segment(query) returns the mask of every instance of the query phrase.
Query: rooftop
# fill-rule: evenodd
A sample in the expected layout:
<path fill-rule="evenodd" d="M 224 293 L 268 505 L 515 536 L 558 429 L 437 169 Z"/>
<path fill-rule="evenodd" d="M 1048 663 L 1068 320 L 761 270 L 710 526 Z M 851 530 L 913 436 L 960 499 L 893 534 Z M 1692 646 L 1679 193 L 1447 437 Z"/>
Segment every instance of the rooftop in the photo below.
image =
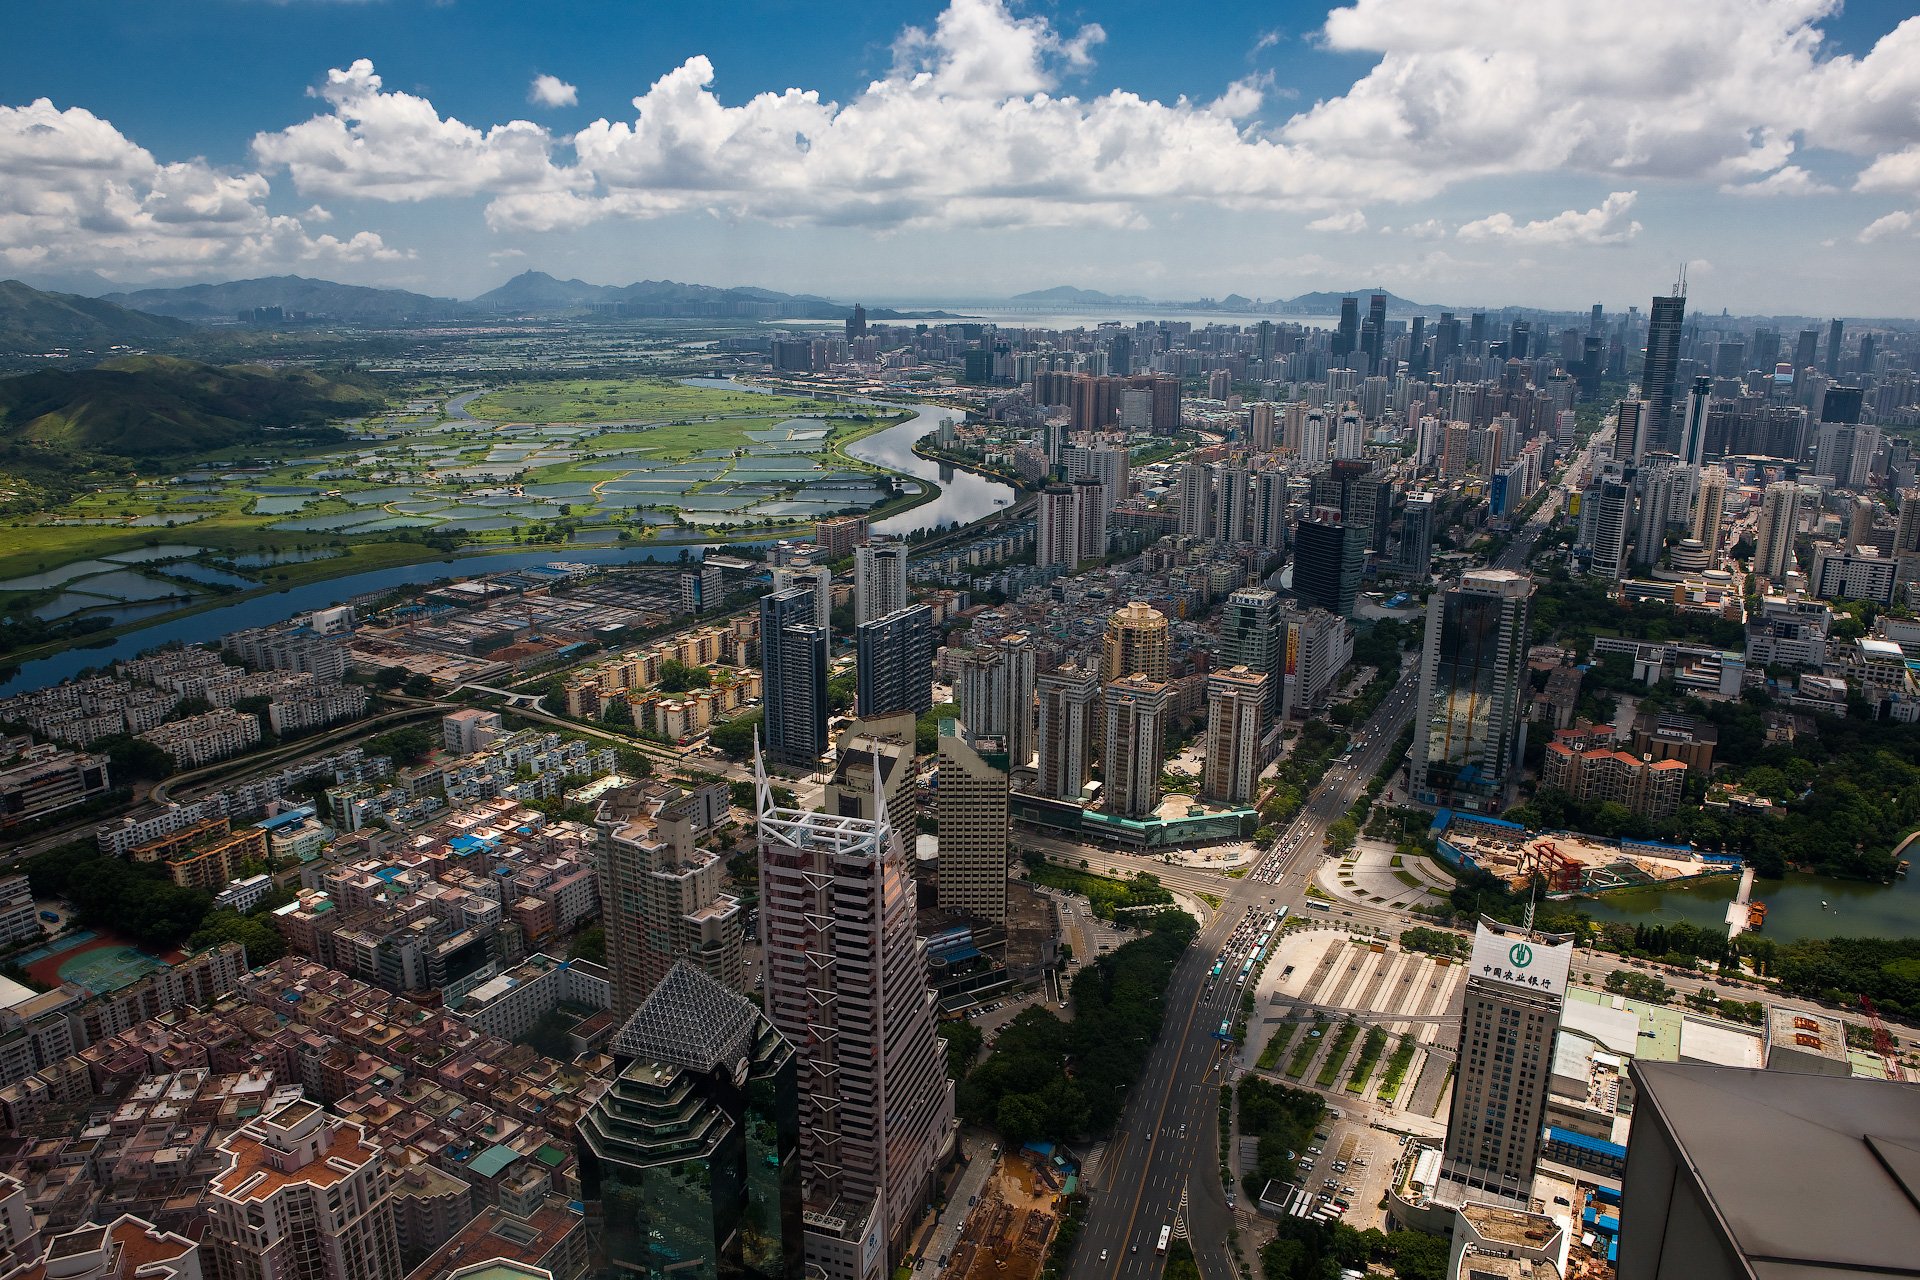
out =
<path fill-rule="evenodd" d="M 683 960 L 677 961 L 615 1037 L 610 1049 L 617 1058 L 653 1061 L 710 1072 L 718 1068 L 730 1069 L 750 1056 L 758 1032 L 759 1010 L 747 999 Z"/>

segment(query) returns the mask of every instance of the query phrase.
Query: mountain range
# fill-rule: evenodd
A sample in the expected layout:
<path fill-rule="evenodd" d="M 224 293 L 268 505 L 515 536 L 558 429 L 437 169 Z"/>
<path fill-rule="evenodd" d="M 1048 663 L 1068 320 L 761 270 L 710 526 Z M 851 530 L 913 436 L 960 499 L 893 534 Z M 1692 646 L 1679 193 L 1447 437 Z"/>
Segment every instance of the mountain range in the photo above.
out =
<path fill-rule="evenodd" d="M 76 294 L 41 291 L 14 279 L 0 281 L 0 351 L 41 353 L 56 348 L 104 351 L 115 346 L 141 346 L 163 343 L 192 331 L 192 324 L 125 308 L 100 299 Z"/>
<path fill-rule="evenodd" d="M 458 318 L 473 314 L 473 309 L 462 302 L 399 290 L 350 285 L 295 276 L 279 276 L 211 284 L 142 289 L 105 295 L 105 300 L 135 310 L 196 321 L 231 320 L 244 311 L 278 307 L 289 313 L 298 312 L 363 323 L 387 323 Z"/>
<path fill-rule="evenodd" d="M 1337 314 L 1344 297 L 1360 299 L 1363 309 L 1373 292 L 1385 293 L 1388 312 L 1409 313 L 1433 310 L 1430 306 L 1413 302 L 1383 290 L 1357 290 L 1344 293 L 1328 291 L 1308 292 L 1289 299 L 1259 302 L 1236 293 L 1221 299 L 1205 298 L 1192 301 L 1158 301 L 1139 295 L 1117 295 L 1065 285 L 1014 295 L 1009 301 L 1016 303 L 1079 306 L 1163 307 L 1170 310 L 1221 311 L 1243 314 L 1254 313 L 1317 315 Z"/>

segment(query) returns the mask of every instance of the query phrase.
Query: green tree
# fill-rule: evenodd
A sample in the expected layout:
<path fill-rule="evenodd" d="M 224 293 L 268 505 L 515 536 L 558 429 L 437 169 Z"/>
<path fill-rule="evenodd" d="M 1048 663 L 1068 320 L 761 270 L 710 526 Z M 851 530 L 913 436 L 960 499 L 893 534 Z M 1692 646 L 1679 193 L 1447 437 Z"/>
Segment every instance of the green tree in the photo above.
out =
<path fill-rule="evenodd" d="M 756 709 L 743 715 L 714 725 L 708 732 L 709 743 L 731 759 L 738 761 L 747 759 L 752 756 L 755 737 L 764 722 L 764 710 Z"/>
<path fill-rule="evenodd" d="M 712 683 L 712 673 L 708 668 L 685 663 L 676 659 L 669 658 L 662 662 L 658 686 L 663 692 L 674 693 L 709 687 Z"/>
<path fill-rule="evenodd" d="M 282 957 L 287 950 L 284 938 L 267 920 L 241 914 L 226 907 L 207 913 L 189 940 L 189 948 L 196 951 L 231 941 L 240 942 L 246 949 L 248 963 L 253 966 L 268 964 Z"/>

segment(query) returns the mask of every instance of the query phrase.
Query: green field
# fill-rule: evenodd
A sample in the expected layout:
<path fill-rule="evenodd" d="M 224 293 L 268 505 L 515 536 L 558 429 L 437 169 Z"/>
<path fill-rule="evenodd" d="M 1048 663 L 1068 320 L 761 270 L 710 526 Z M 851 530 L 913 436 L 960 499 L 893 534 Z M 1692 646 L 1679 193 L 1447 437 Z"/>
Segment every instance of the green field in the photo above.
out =
<path fill-rule="evenodd" d="M 574 423 L 635 419 L 664 421 L 721 415 L 761 416 L 771 413 L 782 417 L 817 416 L 827 407 L 825 402 L 799 397 L 776 397 L 716 388 L 688 387 L 672 381 L 653 379 L 619 379 L 611 380 L 574 380 L 520 385 L 493 391 L 467 404 L 466 411 L 479 420 L 503 422 Z"/>

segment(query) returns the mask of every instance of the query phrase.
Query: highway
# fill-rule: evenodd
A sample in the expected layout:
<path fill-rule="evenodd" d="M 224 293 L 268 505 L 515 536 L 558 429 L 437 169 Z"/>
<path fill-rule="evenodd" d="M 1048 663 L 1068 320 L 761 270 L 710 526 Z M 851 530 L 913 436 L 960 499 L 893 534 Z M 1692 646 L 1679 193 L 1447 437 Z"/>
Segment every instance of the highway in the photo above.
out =
<path fill-rule="evenodd" d="M 1182 1214 L 1199 1269 L 1205 1280 L 1227 1280 L 1237 1274 L 1227 1242 L 1238 1204 L 1229 1204 L 1219 1180 L 1218 1090 L 1228 1061 L 1214 1032 L 1235 1010 L 1241 995 L 1235 960 L 1224 963 L 1220 979 L 1210 978 L 1216 958 L 1242 955 L 1247 935 L 1236 933 L 1252 912 L 1255 929 L 1279 908 L 1360 926 L 1396 929 L 1403 919 L 1398 913 L 1342 904 L 1308 906 L 1307 885 L 1323 859 L 1326 828 L 1347 812 L 1413 715 L 1419 680 L 1410 673 L 1354 735 L 1349 760 L 1328 770 L 1268 855 L 1240 880 L 1184 868 L 1177 874 L 1183 888 L 1206 878 L 1223 904 L 1179 962 L 1169 986 L 1163 1024 L 1139 1086 L 1133 1091 L 1095 1177 L 1088 1219 L 1069 1266 L 1073 1280 L 1156 1280 L 1165 1265 L 1156 1248 L 1161 1227 Z M 1549 499 L 1514 535 L 1493 566 L 1523 569 L 1536 542 L 1559 513 L 1559 504 Z M 1171 867 L 1104 853 L 1107 863 L 1131 871 L 1135 862 L 1174 883 Z"/>

